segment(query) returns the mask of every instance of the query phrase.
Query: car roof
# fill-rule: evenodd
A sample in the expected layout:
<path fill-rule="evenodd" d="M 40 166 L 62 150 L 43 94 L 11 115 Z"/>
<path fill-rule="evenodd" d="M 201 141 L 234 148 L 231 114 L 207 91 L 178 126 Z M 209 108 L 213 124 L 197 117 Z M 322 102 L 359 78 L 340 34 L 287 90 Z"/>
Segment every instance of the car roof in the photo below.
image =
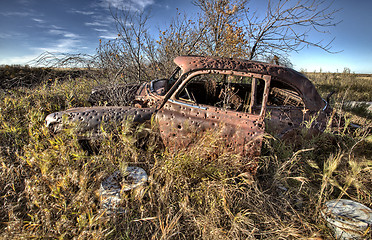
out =
<path fill-rule="evenodd" d="M 235 58 L 205 57 L 203 56 L 179 56 L 174 59 L 174 62 L 181 68 L 184 73 L 199 70 L 230 70 L 239 72 L 256 73 L 256 74 L 269 75 L 272 77 L 272 81 L 279 81 L 287 84 L 298 90 L 303 97 L 305 105 L 310 111 L 318 111 L 324 107 L 325 103 L 310 80 L 302 74 L 290 68 L 272 64 L 256 61 L 246 60 Z"/>

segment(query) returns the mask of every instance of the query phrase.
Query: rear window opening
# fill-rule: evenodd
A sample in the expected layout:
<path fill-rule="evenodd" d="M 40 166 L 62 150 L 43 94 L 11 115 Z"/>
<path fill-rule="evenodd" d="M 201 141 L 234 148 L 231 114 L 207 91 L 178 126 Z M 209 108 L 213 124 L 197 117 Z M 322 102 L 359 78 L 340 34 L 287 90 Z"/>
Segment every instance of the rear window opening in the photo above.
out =
<path fill-rule="evenodd" d="M 282 83 L 278 81 L 272 81 L 271 84 L 267 105 L 269 107 L 281 106 L 292 107 L 299 107 L 303 108 L 305 106 L 302 98 L 300 94 L 292 87 L 286 84 Z"/>

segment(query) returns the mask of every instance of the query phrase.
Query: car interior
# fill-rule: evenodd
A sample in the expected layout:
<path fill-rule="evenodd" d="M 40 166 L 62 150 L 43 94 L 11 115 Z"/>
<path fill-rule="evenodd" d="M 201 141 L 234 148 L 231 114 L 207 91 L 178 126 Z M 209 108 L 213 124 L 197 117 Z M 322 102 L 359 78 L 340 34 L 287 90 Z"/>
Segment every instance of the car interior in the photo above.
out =
<path fill-rule="evenodd" d="M 255 83 L 255 89 L 254 93 L 255 99 L 252 100 L 252 83 L 255 79 L 251 77 L 219 74 L 201 74 L 192 78 L 177 96 L 180 101 L 184 101 L 191 104 L 211 106 L 231 110 L 258 114 L 261 108 L 265 83 L 263 79 L 256 78 Z M 272 81 L 271 84 L 267 106 L 268 108 L 273 107 L 281 107 L 285 106 L 296 107 L 303 107 L 304 105 L 301 97 L 299 93 L 289 86 L 279 81 Z"/>

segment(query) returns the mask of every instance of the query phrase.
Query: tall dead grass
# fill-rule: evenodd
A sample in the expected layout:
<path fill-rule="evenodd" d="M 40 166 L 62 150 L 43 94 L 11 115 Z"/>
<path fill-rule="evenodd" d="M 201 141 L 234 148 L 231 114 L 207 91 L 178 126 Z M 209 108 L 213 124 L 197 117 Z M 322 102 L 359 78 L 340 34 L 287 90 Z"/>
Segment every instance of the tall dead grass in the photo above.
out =
<path fill-rule="evenodd" d="M 368 130 L 362 129 L 352 133 L 329 130 L 321 134 L 309 136 L 309 130 L 305 128 L 299 132 L 295 144 L 286 143 L 267 135 L 265 139 L 257 175 L 253 177 L 243 171 L 243 164 L 239 156 L 226 152 L 220 143 L 224 141 L 215 130 L 200 137 L 191 149 L 180 149 L 175 152 L 160 148 L 157 130 L 145 125 L 135 126 L 125 123 L 110 132 L 105 132 L 105 136 L 99 144 L 98 154 L 90 155 L 81 149 L 73 128 L 52 136 L 44 125 L 45 115 L 70 107 L 89 105 L 87 100 L 90 89 L 88 80 L 81 79 L 78 83 L 70 81 L 28 89 L 19 88 L 1 95 L 0 108 L 0 172 L 0 236 L 4 239 L 39 238 L 78 239 L 305 239 L 321 237 L 332 240 L 331 234 L 318 212 L 324 201 L 336 198 L 350 198 L 371 207 L 372 165 L 371 157 L 372 142 L 365 139 L 369 136 Z M 126 214 L 106 216 L 100 207 L 98 191 L 101 181 L 120 167 L 126 165 L 136 165 L 145 169 L 150 179 L 147 185 L 122 195 L 122 207 L 126 209 Z M 149 140 L 146 145 L 141 144 L 144 137 Z"/>

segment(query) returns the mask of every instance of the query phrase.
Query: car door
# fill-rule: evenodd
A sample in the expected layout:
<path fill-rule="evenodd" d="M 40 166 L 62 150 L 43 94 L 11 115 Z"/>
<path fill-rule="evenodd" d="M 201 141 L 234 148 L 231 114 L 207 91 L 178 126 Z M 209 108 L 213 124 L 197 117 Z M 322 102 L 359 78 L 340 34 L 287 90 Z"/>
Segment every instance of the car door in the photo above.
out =
<path fill-rule="evenodd" d="M 195 143 L 196 137 L 212 129 L 218 130 L 221 135 L 225 140 L 227 150 L 239 153 L 243 156 L 255 156 L 259 155 L 265 127 L 264 120 L 266 105 L 271 76 L 240 72 L 211 70 L 201 70 L 188 75 L 180 84 L 177 89 L 164 105 L 158 112 L 156 116 L 162 138 L 166 146 L 171 149 L 186 148 Z M 236 79 L 244 79 L 247 83 L 237 83 Z M 215 75 L 220 81 L 214 79 Z M 230 81 L 231 77 L 235 82 Z"/>
<path fill-rule="evenodd" d="M 279 82 L 273 81 L 270 88 L 267 106 L 267 112 L 266 123 L 271 133 L 278 135 L 280 137 L 287 132 L 293 129 L 299 128 L 302 124 L 309 120 L 310 114 L 306 108 L 303 100 L 300 93 L 288 85 Z"/>

